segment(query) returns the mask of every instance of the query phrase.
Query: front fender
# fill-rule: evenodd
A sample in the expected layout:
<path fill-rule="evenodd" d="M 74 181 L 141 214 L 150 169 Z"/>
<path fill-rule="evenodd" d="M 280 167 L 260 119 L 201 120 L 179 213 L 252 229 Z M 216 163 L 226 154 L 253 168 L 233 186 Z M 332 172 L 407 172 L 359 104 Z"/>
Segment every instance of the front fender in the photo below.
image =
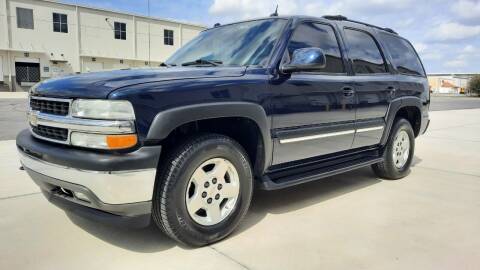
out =
<path fill-rule="evenodd" d="M 159 112 L 155 117 L 149 129 L 146 140 L 163 140 L 176 128 L 185 124 L 196 121 L 209 119 L 231 117 L 240 117 L 247 118 L 255 122 L 260 130 L 264 146 L 264 171 L 271 164 L 272 143 L 270 133 L 270 122 L 263 107 L 257 104 L 245 102 L 216 102 L 214 103 L 207 103 L 183 106 L 174 108 Z"/>

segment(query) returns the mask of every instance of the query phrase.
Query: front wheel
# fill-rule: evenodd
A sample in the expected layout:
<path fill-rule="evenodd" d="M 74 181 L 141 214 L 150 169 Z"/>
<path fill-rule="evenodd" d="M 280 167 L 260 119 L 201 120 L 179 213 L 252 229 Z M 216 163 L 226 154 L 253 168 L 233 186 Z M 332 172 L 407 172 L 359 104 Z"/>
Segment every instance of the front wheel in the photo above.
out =
<path fill-rule="evenodd" d="M 214 134 L 207 134 L 190 139 L 172 153 L 166 163 L 156 184 L 153 201 L 153 218 L 157 225 L 169 236 L 178 241 L 189 245 L 200 246 L 218 241 L 230 234 L 237 226 L 247 211 L 251 200 L 253 185 L 252 170 L 245 151 L 237 142 L 226 136 Z"/>
<path fill-rule="evenodd" d="M 376 175 L 382 178 L 393 180 L 403 178 L 409 173 L 414 153 L 415 143 L 415 137 L 410 122 L 403 118 L 398 118 L 393 125 L 383 156 L 383 161 L 379 163 L 372 165 L 372 168 Z"/>

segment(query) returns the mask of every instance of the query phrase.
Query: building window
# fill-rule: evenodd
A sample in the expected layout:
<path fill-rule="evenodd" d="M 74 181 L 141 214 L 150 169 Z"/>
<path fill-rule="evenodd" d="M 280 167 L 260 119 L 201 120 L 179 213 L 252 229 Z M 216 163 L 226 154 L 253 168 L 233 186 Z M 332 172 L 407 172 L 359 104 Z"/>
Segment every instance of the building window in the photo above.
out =
<path fill-rule="evenodd" d="M 115 39 L 126 40 L 126 23 L 114 22 L 114 35 Z"/>
<path fill-rule="evenodd" d="M 164 29 L 164 44 L 167 45 L 174 45 L 174 34 L 173 30 Z"/>
<path fill-rule="evenodd" d="M 29 29 L 34 29 L 33 11 L 32 9 L 28 9 L 16 7 L 17 21 L 17 26 L 18 28 Z"/>
<path fill-rule="evenodd" d="M 68 33 L 68 28 L 67 15 L 65 14 L 53 13 L 53 31 L 55 32 Z"/>

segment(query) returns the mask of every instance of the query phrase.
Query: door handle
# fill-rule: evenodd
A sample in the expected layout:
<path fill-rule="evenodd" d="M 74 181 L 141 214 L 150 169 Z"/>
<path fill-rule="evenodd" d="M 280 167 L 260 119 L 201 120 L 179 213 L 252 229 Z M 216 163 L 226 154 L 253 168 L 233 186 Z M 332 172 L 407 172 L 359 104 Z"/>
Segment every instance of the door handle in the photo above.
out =
<path fill-rule="evenodd" d="M 392 98 L 395 94 L 396 90 L 396 88 L 392 86 L 388 86 L 390 87 L 387 87 L 387 89 L 390 93 L 390 94 Z"/>
<path fill-rule="evenodd" d="M 350 97 L 354 95 L 355 93 L 355 92 L 354 88 L 346 86 L 347 87 L 344 87 L 342 88 L 343 94 L 345 97 Z"/>

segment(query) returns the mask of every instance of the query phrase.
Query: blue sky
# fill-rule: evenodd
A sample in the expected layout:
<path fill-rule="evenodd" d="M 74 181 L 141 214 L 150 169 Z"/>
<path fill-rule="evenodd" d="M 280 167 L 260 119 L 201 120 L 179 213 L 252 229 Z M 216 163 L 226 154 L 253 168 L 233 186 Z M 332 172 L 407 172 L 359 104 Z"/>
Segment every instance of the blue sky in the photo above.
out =
<path fill-rule="evenodd" d="M 341 14 L 353 19 L 360 20 L 381 26 L 392 28 L 412 42 L 421 56 L 428 73 L 449 72 L 480 72 L 480 0 L 360 0 L 210 0 L 150 0 L 151 16 L 198 23 L 209 26 L 216 22 L 225 23 L 243 19 L 268 16 L 278 2 L 280 15 L 292 15 L 290 14 L 320 16 L 326 14 Z M 64 2 L 80 4 L 146 15 L 148 11 L 147 0 L 64 0 Z"/>

